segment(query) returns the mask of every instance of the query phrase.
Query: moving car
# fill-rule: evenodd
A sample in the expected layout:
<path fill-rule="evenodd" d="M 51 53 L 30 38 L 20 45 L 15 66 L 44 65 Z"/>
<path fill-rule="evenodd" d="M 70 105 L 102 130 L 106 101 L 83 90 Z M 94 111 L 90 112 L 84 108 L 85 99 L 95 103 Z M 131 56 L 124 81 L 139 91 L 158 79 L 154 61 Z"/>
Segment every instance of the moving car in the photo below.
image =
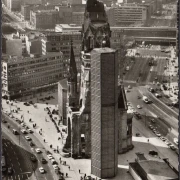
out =
<path fill-rule="evenodd" d="M 52 165 L 59 164 L 54 160 L 56 159 L 51 159 L 51 161 Z"/>
<path fill-rule="evenodd" d="M 46 159 L 42 158 L 41 159 L 42 164 L 46 164 L 47 163 Z"/>
<path fill-rule="evenodd" d="M 24 129 L 21 130 L 21 131 L 23 134 L 27 134 L 27 131 Z"/>
<path fill-rule="evenodd" d="M 25 139 L 28 141 L 32 140 L 31 139 L 29 136 L 25 136 Z"/>
<path fill-rule="evenodd" d="M 2 120 L 3 123 L 7 123 L 7 121 L 6 120 Z"/>
<path fill-rule="evenodd" d="M 42 167 L 40 167 L 39 170 L 41 174 L 44 174 L 45 173 L 45 169 Z"/>
<path fill-rule="evenodd" d="M 55 170 L 58 170 L 59 168 L 57 164 L 53 165 L 52 165 Z"/>
<path fill-rule="evenodd" d="M 143 108 L 139 105 L 137 105 L 137 108 L 139 109 Z"/>
<path fill-rule="evenodd" d="M 38 148 L 35 149 L 36 153 L 38 153 L 39 154 L 43 152 Z"/>
<path fill-rule="evenodd" d="M 28 128 L 27 131 L 30 133 L 34 133 L 34 131 L 32 131 L 32 130 Z"/>
<path fill-rule="evenodd" d="M 49 160 L 53 159 L 53 156 L 50 154 L 47 155 L 47 156 Z"/>

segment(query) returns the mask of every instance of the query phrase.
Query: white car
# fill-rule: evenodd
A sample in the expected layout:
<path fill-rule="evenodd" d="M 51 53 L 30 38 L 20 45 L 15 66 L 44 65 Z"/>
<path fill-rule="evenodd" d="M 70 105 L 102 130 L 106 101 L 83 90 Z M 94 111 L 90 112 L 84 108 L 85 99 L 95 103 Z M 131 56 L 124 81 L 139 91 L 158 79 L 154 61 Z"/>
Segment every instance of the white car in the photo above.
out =
<path fill-rule="evenodd" d="M 137 108 L 139 109 L 143 108 L 139 105 L 137 105 Z"/>
<path fill-rule="evenodd" d="M 131 103 L 129 102 L 127 102 L 127 106 L 131 106 Z"/>
<path fill-rule="evenodd" d="M 23 134 L 27 134 L 27 131 L 24 129 L 21 130 L 21 131 Z"/>
<path fill-rule="evenodd" d="M 28 129 L 26 130 L 30 133 L 32 133 L 34 132 L 30 129 Z"/>
<path fill-rule="evenodd" d="M 29 141 L 32 139 L 28 136 L 25 136 L 25 139 Z"/>
<path fill-rule="evenodd" d="M 26 126 L 25 123 L 21 123 L 21 126 L 24 127 Z"/>
<path fill-rule="evenodd" d="M 59 168 L 57 164 L 53 165 L 52 165 L 55 170 L 58 170 Z"/>
<path fill-rule="evenodd" d="M 45 173 L 45 169 L 42 167 L 40 167 L 39 170 L 41 174 Z"/>
<path fill-rule="evenodd" d="M 36 150 L 35 148 L 36 153 L 38 153 L 38 154 L 42 152 L 38 147 Z"/>
<path fill-rule="evenodd" d="M 178 144 L 178 139 L 176 138 L 174 138 L 174 142 L 177 146 Z"/>
<path fill-rule="evenodd" d="M 47 157 L 49 160 L 53 159 L 53 156 L 50 154 L 48 154 Z"/>

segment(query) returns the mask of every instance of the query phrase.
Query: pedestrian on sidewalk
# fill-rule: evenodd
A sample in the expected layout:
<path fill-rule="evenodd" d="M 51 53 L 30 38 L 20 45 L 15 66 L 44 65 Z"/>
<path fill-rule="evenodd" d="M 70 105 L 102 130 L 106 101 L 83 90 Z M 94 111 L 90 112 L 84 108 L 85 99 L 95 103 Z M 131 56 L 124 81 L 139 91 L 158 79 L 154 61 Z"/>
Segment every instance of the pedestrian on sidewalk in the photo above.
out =
<path fill-rule="evenodd" d="M 44 142 L 45 144 L 45 140 L 44 138 Z"/>
<path fill-rule="evenodd" d="M 79 175 L 80 173 L 80 168 L 79 170 Z"/>
<path fill-rule="evenodd" d="M 26 112 L 29 113 L 29 111 Z"/>
<path fill-rule="evenodd" d="M 68 177 L 68 173 L 66 173 L 66 177 Z"/>
<path fill-rule="evenodd" d="M 42 128 L 39 130 L 42 131 Z"/>
<path fill-rule="evenodd" d="M 146 140 L 149 142 L 149 139 Z"/>
<path fill-rule="evenodd" d="M 70 171 L 70 166 L 68 167 L 69 169 Z"/>

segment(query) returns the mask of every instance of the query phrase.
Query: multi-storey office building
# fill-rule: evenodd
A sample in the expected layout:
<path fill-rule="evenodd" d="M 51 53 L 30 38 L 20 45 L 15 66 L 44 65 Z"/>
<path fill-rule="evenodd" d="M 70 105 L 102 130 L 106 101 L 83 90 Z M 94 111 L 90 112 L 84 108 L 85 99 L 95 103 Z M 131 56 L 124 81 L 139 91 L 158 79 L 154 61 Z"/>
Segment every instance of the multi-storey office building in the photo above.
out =
<path fill-rule="evenodd" d="M 8 9 L 12 11 L 16 11 L 20 10 L 20 6 L 21 0 L 6 0 L 5 4 Z"/>
<path fill-rule="evenodd" d="M 59 22 L 59 15 L 58 11 L 54 10 L 38 10 L 36 11 L 30 11 L 30 21 L 33 26 L 37 29 L 53 29 L 55 28 L 55 24 L 58 24 Z"/>
<path fill-rule="evenodd" d="M 110 22 L 112 22 L 111 21 L 115 23 L 114 25 L 125 25 L 127 26 L 132 24 L 137 23 L 140 25 L 144 25 L 145 24 L 147 19 L 146 15 L 147 15 L 146 11 L 147 11 L 146 7 L 143 7 L 136 4 L 120 4 L 116 6 L 115 6 L 110 9 L 109 8 L 108 15 L 109 13 L 108 18 Z"/>
<path fill-rule="evenodd" d="M 60 80 L 64 78 L 64 71 L 63 54 L 60 52 L 56 53 L 55 53 L 48 55 L 42 56 L 22 57 L 3 55 L 2 58 L 2 93 L 6 94 L 9 98 L 16 98 L 26 94 L 31 94 L 36 90 L 41 88 L 45 86 L 50 86 L 48 85 L 56 83 Z"/>
<path fill-rule="evenodd" d="M 73 12 L 72 15 L 72 22 L 73 24 L 82 25 L 84 21 L 84 12 Z"/>
<path fill-rule="evenodd" d="M 51 33 L 46 33 L 44 37 L 42 39 L 42 54 L 45 55 L 49 52 L 62 52 L 64 57 L 64 59 L 68 64 L 70 51 L 70 47 L 71 39 L 73 42 L 73 46 L 75 58 L 77 66 L 77 68 L 80 72 L 80 65 L 81 67 L 80 60 L 81 42 L 81 33 L 79 32 L 75 32 L 59 33 L 49 32 Z"/>
<path fill-rule="evenodd" d="M 30 20 L 30 11 L 45 10 L 54 10 L 55 6 L 56 5 L 47 4 L 49 5 L 42 5 L 40 1 L 38 3 L 38 1 L 35 3 L 31 3 L 29 2 L 21 5 L 21 11 L 22 19 L 26 20 Z"/>

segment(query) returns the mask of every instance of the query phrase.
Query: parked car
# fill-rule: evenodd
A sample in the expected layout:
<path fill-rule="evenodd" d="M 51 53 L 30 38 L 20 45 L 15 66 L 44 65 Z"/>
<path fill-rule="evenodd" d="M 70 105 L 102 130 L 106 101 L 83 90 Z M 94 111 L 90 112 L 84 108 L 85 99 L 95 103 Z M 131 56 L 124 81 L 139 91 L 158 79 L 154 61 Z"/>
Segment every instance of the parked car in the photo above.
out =
<path fill-rule="evenodd" d="M 55 170 L 59 170 L 59 168 L 57 164 L 53 165 L 52 165 Z"/>
<path fill-rule="evenodd" d="M 157 155 L 158 155 L 158 152 L 153 150 L 149 150 L 149 155 L 154 155 L 152 156 Z"/>
<path fill-rule="evenodd" d="M 173 145 L 168 146 L 174 151 L 176 150 L 176 147 Z"/>
<path fill-rule="evenodd" d="M 31 147 L 36 145 L 31 141 L 30 143 L 29 143 Z"/>
<path fill-rule="evenodd" d="M 177 146 L 178 144 L 178 139 L 176 138 L 174 138 L 174 142 Z"/>
<path fill-rule="evenodd" d="M 47 156 L 49 160 L 53 159 L 53 156 L 50 154 L 47 155 Z"/>
<path fill-rule="evenodd" d="M 161 136 L 160 138 L 162 141 L 166 141 L 167 139 L 165 137 Z"/>

